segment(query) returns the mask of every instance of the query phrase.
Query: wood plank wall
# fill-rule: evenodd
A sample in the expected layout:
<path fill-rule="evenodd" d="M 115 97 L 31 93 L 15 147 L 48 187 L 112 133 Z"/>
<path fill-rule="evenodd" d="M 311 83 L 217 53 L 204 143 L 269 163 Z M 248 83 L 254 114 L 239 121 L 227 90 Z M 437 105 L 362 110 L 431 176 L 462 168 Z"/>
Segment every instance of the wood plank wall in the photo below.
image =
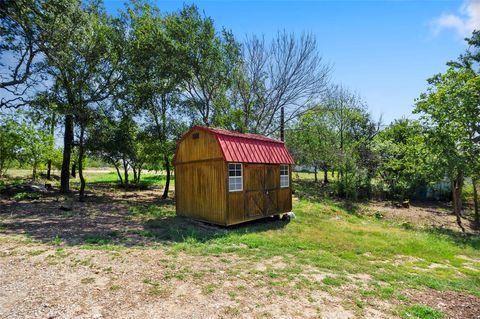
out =
<path fill-rule="evenodd" d="M 227 225 L 226 216 L 226 201 L 225 192 L 227 191 L 225 183 L 225 168 L 223 160 L 214 160 L 212 161 L 206 161 L 183 164 L 177 164 L 176 169 L 176 179 L 175 183 L 176 187 L 176 206 L 177 214 L 224 225 Z"/>
<path fill-rule="evenodd" d="M 205 160 L 210 159 L 219 159 L 223 156 L 215 136 L 207 132 L 202 131 L 198 130 L 194 130 L 179 143 L 177 151 L 176 150 L 175 164 L 188 162 Z M 194 134 L 199 134 L 197 139 L 192 138 Z"/>
<path fill-rule="evenodd" d="M 228 192 L 227 196 L 228 204 L 228 223 L 229 225 L 259 218 L 266 216 L 288 212 L 292 210 L 291 191 L 291 171 L 290 174 L 290 184 L 288 188 L 280 188 L 280 166 L 276 164 L 255 164 L 243 163 L 243 169 L 244 187 L 242 192 Z M 228 185 L 228 175 L 225 183 Z"/>
<path fill-rule="evenodd" d="M 226 224 L 226 198 L 225 194 L 227 191 L 225 181 L 225 166 L 220 148 L 216 139 L 212 134 L 199 130 L 194 130 L 179 143 L 176 154 L 175 161 L 175 185 L 176 207 L 177 214 L 224 225 Z M 197 138 L 193 138 L 193 134 L 198 134 Z"/>

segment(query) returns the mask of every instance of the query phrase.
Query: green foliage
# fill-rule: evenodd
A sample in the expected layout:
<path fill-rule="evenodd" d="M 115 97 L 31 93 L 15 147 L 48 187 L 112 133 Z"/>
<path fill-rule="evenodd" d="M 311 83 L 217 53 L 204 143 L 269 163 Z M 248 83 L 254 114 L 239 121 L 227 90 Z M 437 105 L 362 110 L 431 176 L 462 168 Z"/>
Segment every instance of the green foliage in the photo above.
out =
<path fill-rule="evenodd" d="M 453 209 L 457 217 L 457 222 L 462 229 L 461 221 L 463 185 L 465 176 L 471 176 L 474 180 L 478 180 L 480 164 L 480 141 L 479 137 L 480 131 L 480 61 L 479 57 L 480 47 L 480 33 L 474 32 L 472 38 L 466 40 L 472 45 L 464 55 L 460 56 L 458 60 L 447 63 L 450 68 L 443 74 L 438 74 L 428 80 L 430 86 L 426 93 L 422 93 L 416 104 L 415 112 L 420 113 L 423 123 L 427 129 L 427 145 L 435 157 L 434 164 L 435 172 L 448 178 L 452 184 Z M 476 221 L 480 224 L 479 203 L 475 200 Z"/>
<path fill-rule="evenodd" d="M 1 117 L 0 120 L 0 177 L 6 173 L 7 169 L 11 167 L 19 158 L 19 154 L 21 150 L 21 146 L 23 141 L 20 131 L 21 126 L 16 122 L 12 120 Z"/>
<path fill-rule="evenodd" d="M 323 104 L 316 107 L 302 115 L 296 124 L 287 135 L 287 144 L 294 154 L 298 164 L 311 165 L 316 166 L 326 172 L 334 169 L 338 172 L 337 195 L 353 200 L 360 198 L 367 198 L 371 196 L 371 182 L 375 174 L 377 161 L 374 151 L 374 137 L 378 131 L 378 126 L 371 117 L 362 101 L 354 94 L 340 87 L 335 87 L 327 96 Z"/>
<path fill-rule="evenodd" d="M 14 195 L 13 199 L 17 201 L 28 200 L 33 200 L 41 198 L 39 193 L 31 192 L 19 192 Z"/>
<path fill-rule="evenodd" d="M 336 134 L 332 128 L 328 110 L 318 107 L 306 112 L 298 121 L 292 129 L 287 132 L 287 145 L 292 151 L 294 157 L 300 164 L 314 166 L 318 169 L 325 170 L 332 169 L 336 158 L 336 150 L 334 146 L 336 142 Z"/>
<path fill-rule="evenodd" d="M 174 39 L 184 53 L 179 56 L 188 67 L 190 73 L 183 85 L 186 97 L 185 104 L 191 110 L 194 120 L 208 126 L 225 124 L 225 117 L 229 117 L 231 108 L 227 96 L 227 90 L 231 87 L 234 74 L 240 64 L 240 47 L 231 32 L 224 29 L 220 31 L 216 30 L 214 22 L 211 18 L 202 16 L 197 7 L 193 5 L 184 7 L 179 13 L 166 18 L 166 29 L 169 36 Z"/>
<path fill-rule="evenodd" d="M 379 166 L 377 171 L 377 175 L 380 181 L 378 186 L 378 190 L 387 193 L 388 197 L 394 199 L 413 198 L 422 191 L 425 192 L 429 181 L 433 182 L 439 180 L 442 176 L 436 176 L 431 166 L 432 156 L 429 152 L 423 126 L 418 121 L 402 119 L 394 122 L 376 136 L 375 141 L 375 150 L 379 155 Z"/>
<path fill-rule="evenodd" d="M 19 159 L 24 163 L 28 164 L 33 169 L 32 178 L 36 180 L 37 169 L 41 164 L 45 164 L 47 160 L 51 158 L 54 153 L 53 145 L 53 136 L 48 132 L 37 128 L 31 125 L 23 125 L 21 128 L 22 139 L 23 138 L 22 148 L 19 155 Z"/>
<path fill-rule="evenodd" d="M 4 174 L 9 167 L 16 163 L 21 167 L 31 167 L 33 170 L 33 179 L 36 179 L 37 169 L 43 165 L 54 154 L 53 143 L 53 136 L 48 132 L 30 123 L 28 118 L 24 118 L 22 113 L 15 112 L 16 119 L 15 120 L 4 117 L 0 117 L 0 177 Z"/>
<path fill-rule="evenodd" d="M 435 155 L 436 171 L 441 172 L 452 179 L 456 177 L 459 172 L 467 172 L 478 164 L 479 145 L 473 141 L 473 137 L 477 132 L 479 111 L 480 95 L 473 93 L 480 91 L 480 76 L 465 68 L 451 68 L 445 74 L 435 76 L 429 80 L 430 87 L 427 93 L 422 94 L 417 103 L 416 112 L 421 113 L 424 124 L 427 128 L 427 144 Z"/>

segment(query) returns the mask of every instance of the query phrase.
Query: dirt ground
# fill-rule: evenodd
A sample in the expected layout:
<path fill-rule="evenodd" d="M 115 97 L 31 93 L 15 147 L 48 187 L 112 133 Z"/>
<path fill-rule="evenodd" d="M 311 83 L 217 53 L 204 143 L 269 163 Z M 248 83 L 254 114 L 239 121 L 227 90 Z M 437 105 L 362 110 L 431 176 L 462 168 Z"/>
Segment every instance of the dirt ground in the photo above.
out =
<path fill-rule="evenodd" d="M 416 202 L 410 203 L 410 208 L 399 208 L 392 205 L 391 202 L 370 202 L 361 208 L 360 213 L 367 215 L 373 215 L 376 213 L 380 213 L 384 219 L 397 221 L 401 223 L 409 223 L 416 226 L 427 227 L 439 230 L 446 230 L 459 231 L 460 229 L 456 222 L 455 216 L 452 212 L 452 208 L 443 203 L 428 203 Z M 462 223 L 465 228 L 467 233 L 472 234 L 478 234 L 478 232 L 470 219 L 463 218 Z"/>
<path fill-rule="evenodd" d="M 0 318 L 332 318 L 396 318 L 392 311 L 398 303 L 370 297 L 362 301 L 362 307 L 355 307 L 354 293 L 368 284 L 369 275 L 357 274 L 347 286 L 312 289 L 301 286 L 306 279 L 314 283 L 335 275 L 304 266 L 303 272 L 286 281 L 268 275 L 268 269 L 288 266 L 287 260 L 280 256 L 267 260 L 256 261 L 232 254 L 210 255 L 193 255 L 173 250 L 168 243 L 172 238 L 168 231 L 171 224 L 184 225 L 186 221 L 172 216 L 160 217 L 156 222 L 155 241 L 139 234 L 146 226 L 142 220 L 126 217 L 132 204 L 147 207 L 154 204 L 168 206 L 171 202 L 160 201 L 155 190 L 128 193 L 97 189 L 82 203 L 52 195 L 42 199 L 17 202 L 6 198 L 0 199 L 0 297 Z M 413 301 L 434 307 L 441 307 L 448 318 L 479 318 L 480 299 L 469 295 L 451 292 L 447 294 L 431 291 L 408 290 L 404 293 Z M 381 210 L 386 218 L 393 213 L 397 219 L 400 211 L 407 222 L 437 223 L 439 213 L 427 207 L 400 210 L 372 204 L 368 209 L 373 212 Z M 110 233 L 113 242 L 121 237 L 123 243 L 121 249 L 103 250 L 84 249 L 85 238 L 102 236 L 106 238 Z M 441 216 L 439 225 L 452 223 L 449 216 Z M 26 234 L 33 241 L 26 241 L 20 234 Z"/>
<path fill-rule="evenodd" d="M 111 252 L 70 249 L 64 254 L 43 246 L 26 246 L 13 243 L 3 243 L 1 252 L 6 258 L 0 258 L 2 289 L 0 293 L 0 317 L 5 318 L 232 318 L 236 317 L 251 318 L 354 318 L 356 313 L 342 305 L 343 299 L 323 291 L 306 292 L 288 287 L 271 288 L 267 283 L 268 278 L 251 272 L 250 263 L 235 256 L 209 257 L 167 254 L 163 249 L 130 249 L 119 252 Z M 380 309 L 370 308 L 364 316 L 374 318 L 388 318 Z M 273 261 L 265 261 L 255 266 L 261 269 Z M 321 278 L 326 275 L 312 272 L 306 275 Z"/>
<path fill-rule="evenodd" d="M 424 291 L 408 290 L 404 292 L 406 296 L 418 301 L 419 303 L 442 311 L 447 318 L 455 319 L 474 318 L 480 318 L 480 303 L 478 298 L 467 294 L 455 292 L 441 292 L 429 289 Z"/>

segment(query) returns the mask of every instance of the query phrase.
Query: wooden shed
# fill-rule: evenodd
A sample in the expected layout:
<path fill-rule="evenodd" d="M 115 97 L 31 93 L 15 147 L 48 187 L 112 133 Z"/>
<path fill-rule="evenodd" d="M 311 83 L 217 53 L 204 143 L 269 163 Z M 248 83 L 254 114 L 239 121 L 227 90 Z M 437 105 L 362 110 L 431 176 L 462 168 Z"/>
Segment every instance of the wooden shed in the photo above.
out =
<path fill-rule="evenodd" d="M 175 182 L 176 214 L 216 224 L 227 226 L 265 217 L 290 212 L 292 207 L 291 168 L 293 161 L 283 142 L 255 134 L 243 134 L 220 129 L 194 126 L 183 136 L 177 145 L 175 157 Z"/>

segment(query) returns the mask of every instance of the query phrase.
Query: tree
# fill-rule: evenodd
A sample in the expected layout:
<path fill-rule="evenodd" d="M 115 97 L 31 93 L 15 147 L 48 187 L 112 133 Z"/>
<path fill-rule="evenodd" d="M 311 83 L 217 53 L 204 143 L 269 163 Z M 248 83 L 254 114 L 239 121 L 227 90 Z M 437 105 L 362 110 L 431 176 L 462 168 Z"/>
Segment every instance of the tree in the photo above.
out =
<path fill-rule="evenodd" d="M 22 137 L 20 131 L 20 125 L 16 122 L 14 120 L 3 117 L 0 117 L 0 177 L 3 177 L 11 166 L 19 157 L 19 153 L 21 149 L 22 141 Z"/>
<path fill-rule="evenodd" d="M 428 80 L 429 86 L 427 92 L 422 94 L 417 102 L 415 111 L 422 114 L 422 119 L 428 130 L 429 145 L 437 155 L 438 169 L 451 180 L 453 205 L 459 227 L 464 231 L 461 221 L 462 209 L 462 197 L 464 178 L 467 174 L 472 176 L 474 187 L 475 209 L 475 221 L 480 224 L 477 189 L 478 173 L 480 156 L 480 31 L 474 31 L 471 38 L 466 40 L 471 47 L 455 61 L 447 63 L 449 67 L 446 73 L 436 75 Z"/>
<path fill-rule="evenodd" d="M 1 2 L 0 11 L 0 55 L 1 59 L 0 66 L 0 92 L 2 92 L 2 97 L 0 101 L 0 107 L 16 107 L 28 105 L 28 94 L 36 85 L 40 78 L 40 74 L 44 67 L 43 58 L 38 43 L 39 30 L 36 19 L 39 13 L 39 8 L 41 5 L 41 1 L 29 0 L 5 0 Z M 2 61 L 8 61 L 6 64 Z"/>
<path fill-rule="evenodd" d="M 318 47 L 315 37 L 311 34 L 303 34 L 299 37 L 284 31 L 277 33 L 276 37 L 268 45 L 263 37 L 254 36 L 247 38 L 244 44 L 242 66 L 236 76 L 234 102 L 244 115 L 240 130 L 269 135 L 279 133 L 282 141 L 285 124 L 295 119 L 318 102 L 322 94 L 326 91 L 330 67 L 324 63 L 318 52 Z"/>
<path fill-rule="evenodd" d="M 35 181 L 37 177 L 37 171 L 40 165 L 48 160 L 51 156 L 53 152 L 53 139 L 50 132 L 39 129 L 32 125 L 25 124 L 21 126 L 21 149 L 18 158 L 21 159 L 22 163 L 28 163 L 32 168 L 32 181 Z"/>
<path fill-rule="evenodd" d="M 461 220 L 462 212 L 462 194 L 465 175 L 478 168 L 480 145 L 474 138 L 479 135 L 480 119 L 480 77 L 470 70 L 465 68 L 451 67 L 445 74 L 435 76 L 429 80 L 430 87 L 427 92 L 421 95 L 416 104 L 416 112 L 421 113 L 422 121 L 427 128 L 428 144 L 436 155 L 437 169 L 442 172 L 450 179 L 452 186 L 453 207 L 459 227 L 464 231 Z"/>
<path fill-rule="evenodd" d="M 41 128 L 49 132 L 51 144 L 50 148 L 53 150 L 54 149 L 55 135 L 55 130 L 58 120 L 58 107 L 55 100 L 55 94 L 51 92 L 38 92 L 32 99 L 29 104 L 29 108 L 27 112 L 30 120 Z M 49 181 L 51 178 L 51 173 L 52 169 L 53 157 L 57 153 L 53 151 L 49 153 L 51 157 L 46 159 L 47 163 L 47 175 L 46 177 Z M 56 90 L 53 87 L 52 90 Z"/>
<path fill-rule="evenodd" d="M 85 184 L 82 172 L 84 133 L 89 119 L 94 111 L 93 106 L 110 97 L 116 84 L 120 77 L 119 66 L 122 62 L 121 54 L 123 46 L 123 29 L 119 26 L 117 21 L 110 18 L 106 15 L 97 1 L 83 5 L 80 0 L 72 1 L 58 0 L 44 3 L 45 11 L 39 23 L 42 29 L 40 44 L 42 51 L 46 56 L 47 72 L 55 87 L 55 99 L 59 108 L 65 119 L 64 144 L 64 152 L 61 176 L 61 192 L 69 192 L 69 169 L 74 138 L 74 121 L 78 123 L 80 128 L 79 141 L 79 173 L 81 181 L 80 200 L 83 200 L 83 195 Z"/>
<path fill-rule="evenodd" d="M 127 74 L 128 82 L 125 87 L 125 95 L 128 102 L 116 104 L 128 108 L 127 103 L 133 105 L 135 110 L 142 112 L 147 128 L 137 138 L 147 137 L 156 141 L 148 144 L 148 148 L 141 144 L 135 144 L 139 149 L 133 153 L 138 154 L 142 153 L 142 158 L 154 150 L 159 156 L 148 156 L 150 162 L 154 159 L 163 162 L 166 172 L 166 184 L 162 198 L 167 198 L 169 190 L 171 171 L 170 161 L 174 148 L 171 147 L 171 128 L 175 123 L 175 116 L 180 106 L 180 96 L 181 86 L 188 81 L 190 76 L 186 44 L 181 42 L 185 39 L 177 39 L 172 36 L 178 36 L 177 15 L 172 15 L 162 18 L 158 9 L 147 4 L 135 3 L 133 7 L 129 9 L 130 33 L 128 54 L 127 58 L 128 62 Z M 142 140 L 147 143 L 147 138 Z M 133 169 L 135 175 L 135 165 Z"/>
<path fill-rule="evenodd" d="M 319 106 L 314 108 L 302 115 L 292 128 L 287 131 L 287 146 L 292 150 L 294 157 L 299 164 L 310 165 L 314 167 L 315 177 L 315 182 L 317 182 L 317 170 L 320 169 L 324 172 L 323 182 L 328 184 L 328 170 L 332 167 L 335 160 L 334 140 L 335 136 L 331 126 L 331 123 L 328 112 L 323 108 Z"/>
<path fill-rule="evenodd" d="M 379 157 L 377 174 L 381 181 L 385 183 L 387 187 L 386 190 L 390 198 L 407 198 L 415 195 L 420 189 L 425 188 L 430 180 L 441 180 L 444 176 L 437 176 L 432 169 L 432 159 L 429 151 L 422 124 L 416 120 L 401 119 L 395 121 L 377 135 L 374 142 L 375 150 Z"/>
<path fill-rule="evenodd" d="M 330 117 L 332 129 L 335 135 L 333 147 L 335 151 L 336 163 L 335 168 L 338 172 L 338 195 L 347 197 L 347 199 L 356 198 L 360 192 L 366 197 L 370 196 L 371 179 L 373 178 L 375 167 L 375 161 L 372 150 L 373 144 L 373 139 L 379 130 L 379 123 L 375 123 L 367 111 L 367 107 L 359 96 L 349 91 L 341 86 L 336 85 L 329 88 L 322 102 Z"/>
<path fill-rule="evenodd" d="M 171 39 L 175 39 L 178 46 L 182 47 L 186 58 L 185 62 L 190 73 L 183 83 L 182 92 L 184 102 L 191 112 L 194 121 L 199 121 L 207 126 L 222 124 L 223 117 L 230 112 L 231 107 L 226 95 L 232 84 L 232 80 L 240 61 L 240 47 L 231 32 L 224 29 L 220 32 L 217 31 L 211 18 L 201 16 L 196 6 L 185 6 L 178 14 L 170 16 L 167 21 L 167 33 Z"/>
<path fill-rule="evenodd" d="M 124 113 L 118 118 L 111 116 L 102 116 L 95 124 L 88 128 L 87 133 L 86 148 L 95 156 L 101 158 L 115 167 L 118 176 L 121 183 L 126 186 L 130 183 L 129 174 L 131 168 L 134 174 L 133 183 L 140 182 L 141 171 L 146 160 L 146 149 L 148 140 L 155 140 L 152 136 L 148 136 L 145 132 L 141 130 L 137 124 L 132 118 L 131 113 Z M 123 177 L 121 172 L 123 169 Z"/>
<path fill-rule="evenodd" d="M 303 164 L 312 165 L 315 169 L 315 175 L 319 166 L 324 173 L 324 183 L 328 182 L 328 170 L 338 170 L 337 193 L 348 200 L 371 196 L 371 185 L 377 169 L 377 159 L 374 150 L 374 138 L 378 133 L 380 124 L 375 122 L 367 111 L 366 107 L 358 96 L 341 87 L 335 86 L 325 96 L 321 104 L 304 113 L 288 132 L 287 137 L 287 144 L 292 150 L 297 160 Z"/>

